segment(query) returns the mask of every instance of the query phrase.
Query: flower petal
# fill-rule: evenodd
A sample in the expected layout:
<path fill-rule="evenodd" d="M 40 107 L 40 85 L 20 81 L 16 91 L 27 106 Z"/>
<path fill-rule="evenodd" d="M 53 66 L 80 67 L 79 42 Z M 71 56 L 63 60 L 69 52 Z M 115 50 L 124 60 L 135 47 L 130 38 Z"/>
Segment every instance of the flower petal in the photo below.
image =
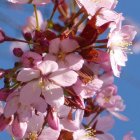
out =
<path fill-rule="evenodd" d="M 39 97 L 38 99 L 33 105 L 36 110 L 42 113 L 45 113 L 46 111 L 47 106 L 46 102 L 43 98 Z"/>
<path fill-rule="evenodd" d="M 25 105 L 29 105 L 37 101 L 41 93 L 41 88 L 39 84 L 39 83 L 38 79 L 37 81 L 32 81 L 28 83 L 21 89 L 20 94 L 20 99 L 19 99 L 21 103 L 21 104 Z"/>
<path fill-rule="evenodd" d="M 47 60 L 45 61 L 44 61 L 41 63 L 37 65 L 37 68 L 41 71 L 43 75 L 46 75 L 57 70 L 58 69 L 58 65 L 55 61 Z"/>
<path fill-rule="evenodd" d="M 16 96 L 14 97 L 6 103 L 6 105 L 4 109 L 4 114 L 6 118 L 7 116 L 7 118 L 14 114 L 17 110 L 18 108 L 19 98 L 20 97 Z"/>
<path fill-rule="evenodd" d="M 61 45 L 60 46 L 62 51 L 65 52 L 71 52 L 78 48 L 79 46 L 79 45 L 76 41 L 72 39 L 67 38 L 61 41 Z"/>
<path fill-rule="evenodd" d="M 38 140 L 57 140 L 60 134 L 60 131 L 58 131 L 54 130 L 49 127 L 45 128 L 47 127 L 45 127 L 42 132 L 40 136 L 39 135 Z"/>
<path fill-rule="evenodd" d="M 68 63 L 68 66 L 69 68 L 77 71 L 81 69 L 84 63 L 84 60 L 83 59 L 80 55 L 72 53 L 68 55 L 65 57 L 65 59 Z"/>
<path fill-rule="evenodd" d="M 46 82 L 45 88 L 42 90 L 42 92 L 45 98 L 46 102 L 50 105 L 55 108 L 59 108 L 60 106 L 64 104 L 64 98 L 63 89 L 61 87 L 56 85 L 52 83 Z"/>
<path fill-rule="evenodd" d="M 39 77 L 40 75 L 40 74 L 39 70 L 37 70 L 30 68 L 24 68 L 18 73 L 17 78 L 17 80 L 23 82 L 27 82 Z"/>
<path fill-rule="evenodd" d="M 66 69 L 64 70 L 60 70 L 53 73 L 49 76 L 49 79 L 53 81 L 59 85 L 65 87 L 73 85 L 75 83 L 76 83 L 78 75 L 77 73 L 71 70 Z"/>
<path fill-rule="evenodd" d="M 23 136 L 24 136 L 27 129 L 27 123 L 25 122 L 19 122 L 17 118 L 13 121 L 12 126 L 12 131 L 14 136 L 18 138 L 23 138 Z"/>
<path fill-rule="evenodd" d="M 61 39 L 57 38 L 50 41 L 49 49 L 49 53 L 57 54 L 59 51 L 60 40 Z"/>

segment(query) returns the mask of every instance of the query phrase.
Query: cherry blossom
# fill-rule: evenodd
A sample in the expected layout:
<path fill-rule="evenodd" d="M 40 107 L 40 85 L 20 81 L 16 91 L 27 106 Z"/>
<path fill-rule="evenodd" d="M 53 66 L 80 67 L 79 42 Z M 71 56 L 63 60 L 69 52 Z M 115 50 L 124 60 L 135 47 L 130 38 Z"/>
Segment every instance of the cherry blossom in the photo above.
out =
<path fill-rule="evenodd" d="M 26 105 L 28 105 L 38 101 L 39 96 L 40 98 L 41 93 L 41 91 L 47 103 L 51 105 L 56 108 L 64 104 L 64 99 L 63 90 L 61 86 L 65 87 L 70 86 L 76 82 L 77 80 L 77 73 L 71 70 L 66 70 L 68 69 L 62 70 L 58 70 L 58 66 L 56 62 L 50 60 L 46 60 L 44 61 L 43 61 L 37 65 L 37 68 L 25 68 L 19 72 L 18 77 L 17 75 L 17 80 L 22 82 L 26 82 L 31 81 L 28 83 L 21 89 L 20 94 L 20 102 Z M 28 92 L 30 88 L 33 91 Z M 33 80 L 33 79 L 37 79 L 38 80 Z M 27 101 L 27 97 L 28 95 L 28 99 Z"/>
<path fill-rule="evenodd" d="M 94 16 L 95 14 L 99 9 L 105 7 L 103 8 L 113 9 L 117 3 L 117 0 L 76 0 L 76 1 L 81 9 L 81 7 L 84 7 L 85 8 L 87 12 L 90 16 Z"/>
<path fill-rule="evenodd" d="M 125 66 L 125 62 L 127 61 L 127 56 L 126 54 L 128 49 L 127 47 L 132 44 L 132 42 L 136 34 L 135 28 L 133 26 L 125 25 L 124 27 L 123 25 L 121 29 L 115 29 L 111 32 L 108 43 L 108 47 L 110 50 L 110 59 L 113 72 L 115 76 L 119 77 L 120 75 L 120 68 L 121 66 Z"/>
<path fill-rule="evenodd" d="M 115 11 L 118 1 L 116 0 L 76 0 L 70 2 L 66 0 L 7 0 L 15 5 L 24 4 L 25 10 L 27 6 L 32 7 L 32 15 L 28 17 L 21 28 L 22 36 L 17 38 L 6 34 L 6 31 L 0 28 L 0 44 L 7 42 L 11 42 L 11 52 L 14 56 L 14 64 L 9 68 L 0 68 L 0 78 L 1 82 L 0 97 L 0 131 L 7 130 L 8 132 L 14 140 L 73 140 L 115 140 L 115 137 L 109 131 L 113 128 L 116 119 L 112 119 L 115 117 L 123 121 L 128 121 L 128 118 L 122 114 L 126 107 L 122 98 L 118 91 L 118 88 L 115 84 L 115 76 L 120 78 L 121 69 L 125 66 L 128 59 L 127 57 L 127 53 L 131 53 L 130 46 L 138 44 L 133 41 L 137 33 L 135 28 L 131 25 L 124 25 L 125 18 L 122 13 L 119 13 Z M 123 140 L 136 140 L 132 135 L 132 131 L 123 136 Z M 46 4 L 49 4 L 52 9 L 46 14 Z M 41 9 L 38 5 L 42 5 Z"/>
<path fill-rule="evenodd" d="M 69 68 L 73 70 L 78 70 L 82 68 L 84 62 L 83 58 L 78 54 L 73 52 L 80 47 L 78 43 L 75 40 L 71 39 L 68 38 L 61 41 L 59 38 L 55 38 L 57 39 L 51 40 L 49 48 L 49 54 L 43 59 L 48 59 L 52 60 L 57 61 L 58 64 L 60 68 Z"/>

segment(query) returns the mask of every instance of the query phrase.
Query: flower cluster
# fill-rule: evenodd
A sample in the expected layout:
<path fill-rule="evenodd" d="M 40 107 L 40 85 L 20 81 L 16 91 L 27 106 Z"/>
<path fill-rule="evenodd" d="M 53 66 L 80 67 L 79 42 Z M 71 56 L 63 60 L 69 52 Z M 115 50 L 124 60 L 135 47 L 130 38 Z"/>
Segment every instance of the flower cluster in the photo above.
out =
<path fill-rule="evenodd" d="M 114 121 L 113 116 L 125 121 L 129 120 L 120 113 L 126 108 L 121 97 L 117 91 L 117 87 L 114 83 L 114 76 L 120 77 L 121 67 L 124 66 L 127 60 L 127 54 L 129 51 L 129 46 L 133 45 L 133 40 L 136 34 L 135 28 L 130 25 L 122 25 L 124 18 L 121 13 L 117 13 L 114 9 L 119 1 L 115 0 L 78 0 L 72 1 L 70 6 L 68 1 L 64 0 L 7 0 L 10 2 L 16 4 L 29 4 L 34 6 L 34 12 L 32 16 L 28 18 L 26 25 L 24 25 L 22 29 L 24 40 L 7 36 L 1 28 L 0 33 L 0 43 L 8 41 L 20 43 L 20 47 L 14 43 L 13 54 L 19 59 L 15 63 L 14 68 L 5 70 L 1 68 L 0 71 L 0 79 L 4 81 L 4 87 L 0 91 L 0 129 L 2 132 L 5 128 L 15 140 L 115 140 L 114 136 L 107 132 L 114 126 Z M 41 6 L 45 4 L 50 4 L 54 7 L 49 19 L 44 21 L 42 14 L 37 8 L 38 4 Z M 131 136 L 131 132 L 124 136 L 123 140 L 136 140 Z M 58 19 L 54 21 L 54 15 L 59 13 Z M 25 52 L 25 43 L 27 48 Z M 102 38 L 103 34 L 105 38 Z"/>

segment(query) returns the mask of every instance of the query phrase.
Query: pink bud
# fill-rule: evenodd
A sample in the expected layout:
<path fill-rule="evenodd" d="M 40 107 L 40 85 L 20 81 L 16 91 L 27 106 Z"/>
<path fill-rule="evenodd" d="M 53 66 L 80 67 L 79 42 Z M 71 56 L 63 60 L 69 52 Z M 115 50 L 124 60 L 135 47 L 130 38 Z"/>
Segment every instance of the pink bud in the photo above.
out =
<path fill-rule="evenodd" d="M 14 48 L 13 50 L 13 54 L 17 57 L 21 57 L 23 54 L 23 52 L 21 48 Z"/>
<path fill-rule="evenodd" d="M 59 123 L 60 125 L 59 119 L 57 115 L 57 112 L 51 111 L 49 113 L 48 111 L 47 122 L 51 128 L 55 130 L 59 130 Z"/>
<path fill-rule="evenodd" d="M 11 91 L 7 91 L 7 90 L 3 88 L 1 89 L 0 90 L 0 101 L 6 101 L 7 97 L 10 95 Z"/>
<path fill-rule="evenodd" d="M 0 131 L 3 131 L 7 126 L 7 125 L 11 123 L 11 121 L 12 117 L 8 118 L 5 118 L 3 114 L 1 115 L 0 116 Z"/>
<path fill-rule="evenodd" d="M 25 32 L 27 33 L 23 33 L 24 38 L 28 41 L 32 40 L 32 36 L 30 32 Z"/>
<path fill-rule="evenodd" d="M 19 122 L 17 118 L 16 117 L 12 124 L 12 132 L 14 136 L 20 139 L 23 138 L 24 134 L 25 135 L 27 128 L 27 122 Z"/>

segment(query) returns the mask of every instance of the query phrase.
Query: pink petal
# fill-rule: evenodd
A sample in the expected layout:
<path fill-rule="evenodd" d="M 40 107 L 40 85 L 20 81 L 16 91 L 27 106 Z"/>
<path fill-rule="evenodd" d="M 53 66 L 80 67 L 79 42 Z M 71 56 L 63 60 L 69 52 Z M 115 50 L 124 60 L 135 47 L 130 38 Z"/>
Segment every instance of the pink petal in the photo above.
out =
<path fill-rule="evenodd" d="M 33 104 L 33 107 L 38 111 L 42 113 L 45 113 L 46 111 L 47 106 L 46 102 L 43 98 L 39 97 L 37 101 Z"/>
<path fill-rule="evenodd" d="M 127 55 L 120 49 L 115 49 L 113 50 L 114 52 L 114 58 L 117 64 L 117 65 L 124 66 L 125 66 L 125 62 L 127 61 Z"/>
<path fill-rule="evenodd" d="M 14 136 L 18 138 L 23 138 L 23 136 L 24 136 L 27 129 L 27 123 L 25 122 L 20 122 L 16 119 L 18 118 L 16 118 L 13 123 L 12 126 L 12 131 Z"/>
<path fill-rule="evenodd" d="M 60 48 L 59 49 L 60 42 L 60 38 L 57 38 L 50 41 L 49 49 L 49 53 L 56 54 L 58 53 Z"/>
<path fill-rule="evenodd" d="M 66 70 L 68 69 L 65 70 L 57 71 L 53 73 L 49 76 L 49 79 L 53 81 L 59 85 L 65 87 L 73 85 L 75 83 L 76 83 L 78 75 L 77 73 L 71 70 Z"/>
<path fill-rule="evenodd" d="M 49 60 L 57 62 L 55 61 L 57 61 L 57 57 L 55 55 L 51 54 L 46 54 L 45 58 L 44 56 L 44 61 Z"/>
<path fill-rule="evenodd" d="M 41 63 L 37 65 L 37 68 L 41 71 L 43 75 L 46 75 L 57 70 L 58 68 L 58 66 L 56 62 L 49 60 L 45 60 L 47 61 L 44 61 Z"/>
<path fill-rule="evenodd" d="M 97 135 L 97 138 L 99 138 L 99 140 L 115 140 L 115 138 L 110 134 L 106 133 L 106 134 Z"/>
<path fill-rule="evenodd" d="M 45 127 L 42 132 L 40 136 L 39 135 L 38 140 L 57 140 L 60 134 L 60 131 L 58 131 L 54 130 L 49 127 L 45 128 L 47 127 Z"/>
<path fill-rule="evenodd" d="M 101 116 L 98 120 L 98 122 L 96 128 L 98 130 L 102 130 L 100 131 L 106 132 L 110 130 L 113 126 L 115 122 L 112 116 L 110 115 L 102 117 Z"/>
<path fill-rule="evenodd" d="M 65 57 L 65 59 L 68 63 L 68 66 L 69 68 L 77 71 L 81 69 L 84 63 L 84 60 L 83 59 L 80 55 L 72 53 L 68 55 Z"/>
<path fill-rule="evenodd" d="M 113 72 L 116 77 L 120 77 L 120 72 L 118 68 L 118 66 L 115 60 L 114 56 L 112 52 L 110 52 L 110 60 Z"/>
<path fill-rule="evenodd" d="M 6 103 L 6 105 L 4 109 L 4 114 L 6 118 L 7 116 L 7 118 L 14 114 L 17 110 L 18 108 L 19 101 L 19 97 L 17 96 L 14 97 Z"/>
<path fill-rule="evenodd" d="M 24 68 L 18 73 L 17 78 L 17 80 L 23 82 L 27 82 L 32 80 L 36 78 L 39 78 L 40 74 L 40 72 L 41 71 L 30 68 Z"/>
<path fill-rule="evenodd" d="M 38 112 L 37 116 L 36 114 L 33 114 L 32 119 L 31 117 L 28 123 L 28 126 L 27 131 L 30 132 L 35 132 L 33 131 L 39 132 L 42 128 L 44 121 L 44 114 Z"/>
<path fill-rule="evenodd" d="M 60 46 L 62 51 L 65 52 L 71 52 L 75 50 L 79 47 L 79 45 L 76 41 L 72 39 L 67 38 L 61 41 L 61 45 Z"/>
<path fill-rule="evenodd" d="M 125 116 L 117 112 L 109 111 L 108 109 L 109 112 L 117 118 L 123 121 L 128 121 L 129 119 Z"/>
<path fill-rule="evenodd" d="M 30 106 L 25 106 L 21 105 L 18 109 L 17 112 L 19 116 L 19 121 L 25 122 L 26 120 L 26 122 L 30 120 L 28 119 L 32 117 L 32 110 Z"/>
<path fill-rule="evenodd" d="M 41 88 L 39 84 L 39 83 L 38 79 L 37 81 L 32 81 L 28 83 L 24 86 L 22 88 L 20 92 L 20 99 L 19 99 L 21 103 L 21 104 L 25 105 L 29 105 L 37 101 L 41 93 Z"/>
<path fill-rule="evenodd" d="M 47 117 L 47 122 L 50 127 L 55 130 L 59 130 L 60 128 L 60 121 L 57 115 L 57 112 L 50 112 L 52 111 L 48 112 Z"/>
<path fill-rule="evenodd" d="M 47 82 L 49 83 L 46 83 L 45 87 L 42 92 L 43 92 L 43 94 L 47 103 L 53 107 L 58 108 L 62 105 L 64 104 L 64 98 L 63 89 L 59 86 L 56 85 L 52 83 Z"/>
<path fill-rule="evenodd" d="M 61 118 L 60 122 L 62 125 L 62 129 L 66 129 L 65 130 L 73 132 L 79 129 L 79 128 L 78 124 L 74 121 L 70 120 L 66 118 L 62 119 Z"/>

